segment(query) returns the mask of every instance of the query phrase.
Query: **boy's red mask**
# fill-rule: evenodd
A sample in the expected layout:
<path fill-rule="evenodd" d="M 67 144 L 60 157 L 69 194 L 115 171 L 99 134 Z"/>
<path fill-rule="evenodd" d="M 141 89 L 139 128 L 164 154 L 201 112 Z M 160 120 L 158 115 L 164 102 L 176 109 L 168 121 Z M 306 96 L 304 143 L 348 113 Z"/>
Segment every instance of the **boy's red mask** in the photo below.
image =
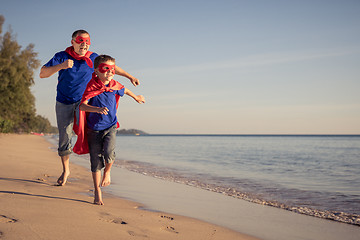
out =
<path fill-rule="evenodd" d="M 74 41 L 78 44 L 84 43 L 84 41 L 87 45 L 91 45 L 90 38 L 90 37 L 85 38 L 79 35 L 78 35 Z"/>
<path fill-rule="evenodd" d="M 115 65 L 109 65 L 104 63 L 100 63 L 102 64 L 99 64 L 98 68 L 100 73 L 104 73 L 110 70 L 114 75 L 115 73 Z"/>

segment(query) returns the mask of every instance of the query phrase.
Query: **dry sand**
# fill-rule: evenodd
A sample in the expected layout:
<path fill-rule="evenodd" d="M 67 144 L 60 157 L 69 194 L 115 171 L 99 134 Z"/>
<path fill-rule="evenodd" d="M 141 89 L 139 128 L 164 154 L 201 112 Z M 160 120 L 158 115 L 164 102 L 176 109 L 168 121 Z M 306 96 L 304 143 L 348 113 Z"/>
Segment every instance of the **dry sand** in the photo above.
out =
<path fill-rule="evenodd" d="M 84 168 L 75 164 L 71 164 L 71 177 L 66 185 L 62 187 L 55 186 L 56 181 L 61 172 L 61 164 L 56 152 L 50 150 L 51 145 L 42 136 L 28 135 L 0 134 L 0 221 L 0 239 L 24 239 L 28 240 L 39 239 L 139 239 L 184 239 L 188 240 L 213 239 L 225 240 L 246 239 L 256 239 L 231 230 L 190 218 L 165 213 L 148 211 L 139 209 L 139 204 L 104 194 L 105 206 L 98 206 L 93 203 L 91 174 Z"/>

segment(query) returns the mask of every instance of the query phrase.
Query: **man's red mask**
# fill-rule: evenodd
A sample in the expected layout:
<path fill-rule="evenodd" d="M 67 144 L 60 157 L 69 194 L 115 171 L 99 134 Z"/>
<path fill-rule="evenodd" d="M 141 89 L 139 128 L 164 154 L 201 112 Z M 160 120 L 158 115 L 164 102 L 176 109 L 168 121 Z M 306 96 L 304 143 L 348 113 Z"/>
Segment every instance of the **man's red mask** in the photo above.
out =
<path fill-rule="evenodd" d="M 102 64 L 99 64 L 98 68 L 100 73 L 104 73 L 110 70 L 114 75 L 115 73 L 115 65 L 109 65 L 104 63 L 100 63 Z"/>
<path fill-rule="evenodd" d="M 85 38 L 79 35 L 78 35 L 75 40 L 75 41 L 77 44 L 86 43 L 87 45 L 91 45 L 90 38 L 90 37 Z"/>

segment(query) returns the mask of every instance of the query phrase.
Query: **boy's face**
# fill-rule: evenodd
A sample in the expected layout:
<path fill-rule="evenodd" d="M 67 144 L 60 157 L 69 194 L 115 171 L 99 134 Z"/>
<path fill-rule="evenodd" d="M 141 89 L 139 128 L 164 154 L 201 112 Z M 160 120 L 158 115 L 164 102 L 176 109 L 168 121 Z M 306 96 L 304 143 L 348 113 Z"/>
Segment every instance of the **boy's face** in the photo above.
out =
<path fill-rule="evenodd" d="M 111 61 L 107 61 L 100 64 L 99 65 L 95 70 L 96 75 L 97 75 L 102 82 L 106 82 L 111 80 L 114 76 L 115 74 L 115 63 Z"/>
<path fill-rule="evenodd" d="M 76 38 L 71 40 L 71 43 L 74 48 L 74 51 L 81 56 L 84 56 L 87 52 L 90 46 L 90 37 L 88 34 L 84 33 L 82 34 L 78 34 Z"/>

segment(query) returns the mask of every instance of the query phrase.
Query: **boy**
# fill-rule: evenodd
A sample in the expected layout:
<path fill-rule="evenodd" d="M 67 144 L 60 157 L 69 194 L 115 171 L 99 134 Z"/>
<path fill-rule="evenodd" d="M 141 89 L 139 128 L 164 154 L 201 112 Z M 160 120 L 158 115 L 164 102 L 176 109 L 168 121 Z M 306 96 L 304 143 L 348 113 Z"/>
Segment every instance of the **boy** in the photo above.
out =
<path fill-rule="evenodd" d="M 91 44 L 90 40 L 90 36 L 88 32 L 84 30 L 78 30 L 73 33 L 71 43 L 72 46 L 63 51 L 56 53 L 52 59 L 41 68 L 40 73 L 40 78 L 47 78 L 59 71 L 58 80 L 56 102 L 56 112 L 57 124 L 59 132 L 59 141 L 58 154 L 61 159 L 63 171 L 56 183 L 60 186 L 64 186 L 70 173 L 69 161 L 69 157 L 72 151 L 72 146 L 71 142 L 74 114 L 75 110 L 79 104 L 87 84 L 90 80 L 94 71 L 93 64 L 94 59 L 99 55 L 88 50 Z M 119 67 L 115 66 L 115 70 L 116 74 L 126 77 L 135 85 L 139 85 L 139 80 L 127 73 Z"/>
<path fill-rule="evenodd" d="M 136 95 L 119 83 L 113 79 L 115 72 L 115 59 L 107 55 L 100 55 L 95 59 L 94 64 L 95 69 L 91 80 L 88 84 L 86 88 L 79 107 L 80 111 L 79 117 L 79 121 L 75 121 L 74 130 L 78 138 L 73 150 L 75 153 L 82 154 L 90 152 L 90 158 L 93 181 L 95 190 L 94 195 L 94 204 L 100 205 L 104 205 L 102 198 L 101 188 L 109 185 L 111 181 L 110 176 L 110 171 L 115 158 L 115 152 L 116 130 L 119 126 L 116 115 L 119 98 L 125 94 L 132 97 L 135 101 L 141 104 L 145 102 L 143 95 Z M 101 178 L 101 170 L 105 167 L 102 181 Z"/>

